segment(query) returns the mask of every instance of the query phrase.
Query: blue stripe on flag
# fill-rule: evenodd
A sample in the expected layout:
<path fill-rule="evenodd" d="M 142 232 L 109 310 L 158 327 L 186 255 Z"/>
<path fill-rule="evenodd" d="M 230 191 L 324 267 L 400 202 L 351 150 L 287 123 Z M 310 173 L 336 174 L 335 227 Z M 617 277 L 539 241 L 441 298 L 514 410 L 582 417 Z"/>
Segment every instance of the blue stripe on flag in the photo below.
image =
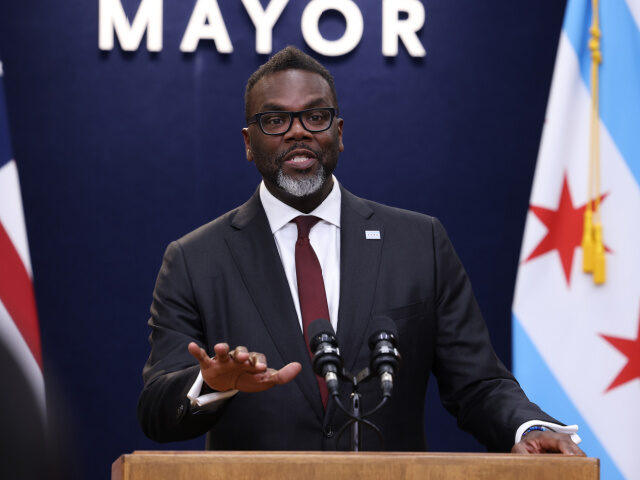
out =
<path fill-rule="evenodd" d="M 2 76 L 0 76 L 0 167 L 2 167 L 12 159 L 11 150 L 11 146 L 9 136 L 8 121 L 7 117 Z"/>
<path fill-rule="evenodd" d="M 625 0 L 608 0 L 600 3 L 600 26 L 602 33 L 601 47 L 603 60 L 600 70 L 600 115 L 640 187 L 640 142 L 637 129 L 640 124 L 640 31 Z M 582 79 L 590 90 L 590 71 L 591 65 L 590 52 L 587 46 L 591 21 L 591 0 L 570 0 L 567 6 L 563 28 L 579 58 Z"/>
<path fill-rule="evenodd" d="M 600 459 L 600 478 L 610 480 L 624 478 L 595 435 L 584 418 L 580 414 L 556 379 L 522 327 L 516 316 L 513 314 L 513 349 L 514 355 L 513 362 L 514 374 L 528 396 L 544 410 L 559 420 L 571 424 L 576 423 L 579 427 L 579 434 L 583 441 L 579 446 L 591 457 L 596 457 Z"/>

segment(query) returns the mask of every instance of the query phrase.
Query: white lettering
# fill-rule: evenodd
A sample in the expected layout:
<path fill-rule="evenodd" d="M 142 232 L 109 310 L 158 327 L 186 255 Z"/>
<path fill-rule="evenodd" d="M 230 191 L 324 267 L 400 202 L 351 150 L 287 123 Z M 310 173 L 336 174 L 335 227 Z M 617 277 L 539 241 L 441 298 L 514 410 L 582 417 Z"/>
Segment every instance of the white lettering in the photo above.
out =
<path fill-rule="evenodd" d="M 193 52 L 197 48 L 198 44 L 201 39 L 210 39 L 214 41 L 218 52 L 223 53 L 229 53 L 233 52 L 233 47 L 226 28 L 220 9 L 216 0 L 197 0 L 197 1 L 180 45 L 181 52 Z"/>
<path fill-rule="evenodd" d="M 362 14 L 356 4 L 351 0 L 312 0 L 305 8 L 302 15 L 301 24 L 302 33 L 307 44 L 316 52 L 328 56 L 337 56 L 346 54 L 355 48 L 361 39 L 364 27 Z M 319 20 L 323 13 L 328 10 L 335 10 L 342 14 L 345 19 L 346 24 L 346 28 L 342 37 L 336 40 L 328 40 L 323 37 L 319 30 Z"/>
<path fill-rule="evenodd" d="M 338 56 L 348 54 L 358 45 L 362 38 L 364 25 L 362 13 L 353 0 L 310 0 L 303 11 L 300 25 L 306 44 L 317 53 L 328 56 Z M 122 50 L 135 52 L 139 47 L 145 34 L 148 51 L 161 51 L 163 44 L 163 0 L 140 0 L 133 22 L 129 22 L 120 0 L 99 0 L 99 49 L 112 51 L 116 35 Z M 382 52 L 384 56 L 397 56 L 400 40 L 403 44 L 412 57 L 424 57 L 426 52 L 418 36 L 418 32 L 425 24 L 425 9 L 421 0 L 382 0 Z M 190 19 L 180 44 L 180 51 L 193 53 L 201 40 L 213 40 L 218 52 L 227 54 L 233 52 L 233 47 L 217 0 L 196 0 Z M 290 0 L 270 0 L 263 9 L 264 0 L 241 0 L 255 28 L 255 51 L 260 54 L 271 54 L 273 47 L 273 29 Z M 329 40 L 323 37 L 319 29 L 319 23 L 323 14 L 330 10 L 337 11 L 345 20 L 346 28 L 341 37 L 335 40 Z M 406 18 L 400 19 L 402 13 L 406 14 Z"/>
<path fill-rule="evenodd" d="M 141 0 L 139 7 L 132 24 L 127 19 L 120 0 L 99 0 L 99 49 L 104 50 L 112 50 L 114 46 L 114 30 L 117 36 L 122 49 L 126 51 L 134 51 L 138 49 L 146 30 L 147 36 L 147 50 L 156 52 L 162 50 L 162 23 L 163 5 L 162 0 Z"/>
<path fill-rule="evenodd" d="M 241 0 L 254 25 L 256 30 L 256 52 L 260 54 L 268 54 L 272 52 L 272 31 L 274 26 L 287 4 L 289 0 L 271 0 L 266 10 L 263 10 L 262 6 L 259 0 Z"/>
<path fill-rule="evenodd" d="M 398 52 L 398 39 L 401 39 L 410 55 L 414 57 L 422 57 L 426 55 L 425 49 L 418 38 L 417 31 L 424 25 L 425 13 L 423 4 L 418 0 L 383 0 L 382 25 L 382 52 L 384 56 L 397 56 Z M 407 12 L 408 17 L 403 20 L 399 20 L 399 12 Z"/>

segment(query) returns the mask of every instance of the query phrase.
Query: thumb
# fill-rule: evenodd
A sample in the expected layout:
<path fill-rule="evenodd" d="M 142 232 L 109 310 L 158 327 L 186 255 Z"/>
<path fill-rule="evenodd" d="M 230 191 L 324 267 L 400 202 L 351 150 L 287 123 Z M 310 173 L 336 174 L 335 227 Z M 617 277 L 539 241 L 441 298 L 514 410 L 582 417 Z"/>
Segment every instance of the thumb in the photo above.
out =
<path fill-rule="evenodd" d="M 279 385 L 288 383 L 296 377 L 300 372 L 302 368 L 301 364 L 297 362 L 293 362 L 286 365 L 282 368 L 274 373 L 275 384 Z"/>

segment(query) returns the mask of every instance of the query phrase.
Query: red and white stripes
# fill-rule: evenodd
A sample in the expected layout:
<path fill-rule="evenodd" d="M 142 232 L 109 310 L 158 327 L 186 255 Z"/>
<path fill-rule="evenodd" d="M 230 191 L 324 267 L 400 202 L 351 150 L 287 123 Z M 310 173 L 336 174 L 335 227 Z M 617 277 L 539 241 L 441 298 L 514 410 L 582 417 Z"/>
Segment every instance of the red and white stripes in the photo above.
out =
<path fill-rule="evenodd" d="M 32 272 L 28 247 L 17 168 L 14 159 L 0 166 L 0 337 L 22 367 L 23 371 L 40 403 L 43 415 L 45 411 L 45 398 L 40 335 L 32 279 Z M 6 385 L 6 391 L 10 392 L 11 386 Z M 0 135 L 8 135 L 8 132 L 0 132 Z"/>

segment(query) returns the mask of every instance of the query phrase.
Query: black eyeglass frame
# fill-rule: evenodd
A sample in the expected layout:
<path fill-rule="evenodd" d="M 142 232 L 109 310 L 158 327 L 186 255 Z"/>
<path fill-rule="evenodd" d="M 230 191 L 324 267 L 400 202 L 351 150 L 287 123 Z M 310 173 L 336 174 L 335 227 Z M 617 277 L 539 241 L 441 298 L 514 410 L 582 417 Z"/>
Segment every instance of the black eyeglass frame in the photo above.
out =
<path fill-rule="evenodd" d="M 291 128 L 294 119 L 298 118 L 303 128 L 311 133 L 319 133 L 327 130 L 332 126 L 333 120 L 337 114 L 337 109 L 333 107 L 316 107 L 298 111 L 267 111 L 258 113 L 251 117 L 247 122 L 247 126 L 256 123 L 259 127 L 263 134 L 271 136 L 278 136 L 285 135 Z M 288 114 L 290 118 L 290 122 L 288 127 L 285 131 L 278 133 L 269 133 L 265 131 L 260 121 L 262 116 L 269 114 Z M 313 130 L 307 127 L 303 121 L 302 114 L 312 111 L 319 111 L 317 110 L 328 111 L 330 114 L 330 120 L 327 127 L 319 130 Z"/>

